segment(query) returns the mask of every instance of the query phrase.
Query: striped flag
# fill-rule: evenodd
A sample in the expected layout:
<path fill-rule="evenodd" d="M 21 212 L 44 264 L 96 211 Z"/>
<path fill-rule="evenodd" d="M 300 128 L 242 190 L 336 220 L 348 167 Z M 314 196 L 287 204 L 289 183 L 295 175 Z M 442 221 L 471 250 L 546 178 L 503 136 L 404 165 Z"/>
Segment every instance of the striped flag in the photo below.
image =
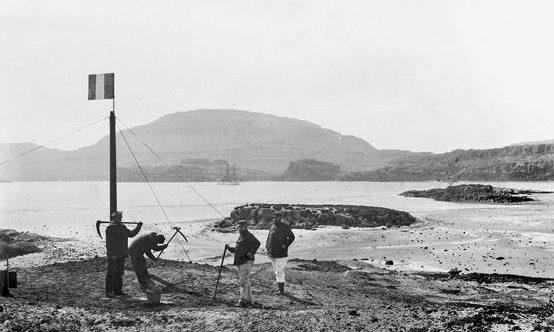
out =
<path fill-rule="evenodd" d="M 114 99 L 114 73 L 107 73 L 103 74 L 95 74 L 89 75 L 88 100 Z"/>

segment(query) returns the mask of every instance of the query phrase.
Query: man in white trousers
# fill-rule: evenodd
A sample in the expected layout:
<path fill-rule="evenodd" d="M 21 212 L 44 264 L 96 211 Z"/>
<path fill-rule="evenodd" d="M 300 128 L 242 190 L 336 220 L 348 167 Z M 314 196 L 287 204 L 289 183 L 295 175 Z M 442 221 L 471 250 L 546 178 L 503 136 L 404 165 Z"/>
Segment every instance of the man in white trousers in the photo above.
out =
<path fill-rule="evenodd" d="M 284 295 L 285 275 L 285 267 L 288 260 L 288 248 L 294 242 L 295 237 L 289 225 L 285 224 L 282 220 L 282 214 L 276 211 L 273 215 L 273 224 L 269 231 L 266 243 L 267 254 L 271 261 L 275 274 L 278 287 L 277 295 Z"/>
<path fill-rule="evenodd" d="M 255 304 L 252 301 L 252 293 L 250 277 L 250 272 L 254 263 L 254 257 L 260 245 L 260 243 L 255 236 L 248 231 L 247 226 L 247 221 L 241 220 L 237 222 L 239 233 L 235 248 L 226 244 L 226 248 L 232 253 L 234 253 L 234 265 L 238 268 L 240 287 L 240 298 L 237 306 L 244 307 Z"/>

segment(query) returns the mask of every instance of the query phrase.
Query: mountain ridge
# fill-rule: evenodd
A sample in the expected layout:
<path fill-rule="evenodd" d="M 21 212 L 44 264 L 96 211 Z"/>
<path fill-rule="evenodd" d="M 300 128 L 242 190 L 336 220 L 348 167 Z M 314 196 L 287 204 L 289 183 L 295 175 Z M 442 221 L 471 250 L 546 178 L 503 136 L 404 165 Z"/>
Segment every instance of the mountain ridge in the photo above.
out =
<path fill-rule="evenodd" d="M 372 171 L 351 173 L 344 178 L 345 180 L 374 181 L 427 181 L 431 180 L 454 181 L 541 181 L 554 180 L 554 144 L 539 144 L 537 145 L 513 145 L 500 148 L 481 150 L 456 150 L 446 153 L 434 155 L 414 155 L 393 161 L 386 166 Z"/>
<path fill-rule="evenodd" d="M 228 109 L 200 109 L 192 111 L 178 112 L 165 115 L 149 123 L 123 130 L 118 133 L 117 146 L 118 167 L 135 167 L 135 162 L 126 145 L 127 140 L 131 149 L 142 165 L 159 166 L 161 162 L 148 150 L 153 149 L 169 165 L 178 165 L 183 158 L 225 159 L 241 168 L 246 168 L 274 174 L 281 174 L 287 167 L 291 161 L 302 159 L 312 159 L 339 164 L 344 171 L 376 169 L 385 165 L 392 159 L 412 154 L 408 151 L 386 150 L 378 150 L 362 139 L 351 135 L 343 135 L 331 129 L 325 128 L 305 120 L 300 120 L 268 114 Z M 69 151 L 44 148 L 39 155 L 34 153 L 28 158 L 22 158 L 0 170 L 0 178 L 18 181 L 108 180 L 108 147 L 109 137 L 105 136 L 95 144 Z M 6 146 L 4 146 L 0 155 L 5 160 L 18 154 L 13 152 L 5 154 Z"/>
<path fill-rule="evenodd" d="M 396 150 L 379 150 L 360 138 L 350 135 L 343 135 L 335 131 L 307 121 L 248 111 L 218 109 L 201 109 L 167 114 L 149 123 L 118 131 L 117 150 L 118 173 L 125 175 L 119 181 L 141 181 L 142 177 L 126 145 L 127 141 L 140 163 L 152 171 L 158 181 L 179 181 L 163 172 L 164 166 L 150 150 L 154 151 L 168 164 L 177 169 L 188 172 L 187 181 L 209 181 L 216 176 L 214 168 L 204 170 L 194 165 L 182 165 L 181 161 L 186 159 L 224 160 L 237 165 L 237 172 L 245 176 L 240 180 L 281 180 L 290 178 L 292 173 L 285 174 L 290 165 L 302 165 L 293 177 L 297 181 L 307 181 L 313 177 L 304 178 L 298 174 L 318 175 L 319 180 L 326 178 L 350 181 L 417 181 L 440 180 L 446 181 L 469 180 L 497 180 L 501 181 L 554 180 L 554 144 L 514 145 L 492 149 L 453 150 L 442 154 Z M 41 147 L 32 143 L 14 143 L 0 144 L 0 161 L 10 161 L 0 167 L 0 181 L 108 181 L 109 159 L 109 137 L 105 136 L 94 144 L 73 150 L 64 150 Z M 319 172 L 298 162 L 304 160 L 311 160 L 322 165 L 337 165 L 341 171 L 333 171 L 321 178 Z M 38 150 L 21 158 L 17 157 L 34 149 Z"/>

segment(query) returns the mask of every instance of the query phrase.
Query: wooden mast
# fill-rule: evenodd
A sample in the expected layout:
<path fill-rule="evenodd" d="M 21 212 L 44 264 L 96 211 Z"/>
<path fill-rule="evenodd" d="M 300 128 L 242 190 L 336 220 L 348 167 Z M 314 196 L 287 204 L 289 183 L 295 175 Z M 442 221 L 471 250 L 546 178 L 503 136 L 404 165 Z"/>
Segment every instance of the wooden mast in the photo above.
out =
<path fill-rule="evenodd" d="M 116 164 L 116 149 L 115 110 L 115 95 L 112 100 L 113 102 L 113 109 L 110 113 L 109 121 L 110 133 L 110 220 L 113 221 L 112 215 L 117 209 L 117 187 Z"/>

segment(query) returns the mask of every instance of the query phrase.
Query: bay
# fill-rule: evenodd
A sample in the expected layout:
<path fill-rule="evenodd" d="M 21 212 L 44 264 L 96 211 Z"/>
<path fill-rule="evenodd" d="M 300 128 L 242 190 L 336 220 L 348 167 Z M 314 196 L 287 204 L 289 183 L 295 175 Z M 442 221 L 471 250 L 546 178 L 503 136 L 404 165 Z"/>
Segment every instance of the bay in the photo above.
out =
<path fill-rule="evenodd" d="M 167 222 L 166 213 L 170 222 L 192 222 L 203 220 L 219 219 L 228 215 L 235 206 L 255 202 L 276 203 L 327 204 L 343 204 L 377 206 L 406 211 L 417 217 L 423 217 L 434 211 L 442 211 L 480 208 L 486 210 L 491 210 L 508 218 L 515 211 L 522 210 L 536 212 L 539 216 L 546 210 L 550 211 L 554 198 L 554 194 L 546 194 L 534 195 L 540 202 L 528 204 L 500 205 L 465 203 L 440 202 L 429 199 L 401 197 L 400 193 L 409 190 L 421 190 L 445 187 L 449 184 L 442 182 L 244 182 L 239 185 L 217 185 L 213 183 L 151 183 L 155 196 L 146 183 L 118 183 L 118 209 L 124 212 L 125 220 L 139 220 L 145 222 Z M 2 227 L 25 228 L 31 225 L 41 224 L 52 225 L 80 225 L 92 223 L 99 219 L 109 220 L 109 184 L 105 182 L 16 182 L 14 183 L 0 183 L 0 223 Z M 554 191 L 554 182 L 490 182 L 494 186 L 508 188 Z M 480 217 L 484 223 L 489 215 L 487 211 Z M 156 195 L 163 209 L 157 204 Z"/>
<path fill-rule="evenodd" d="M 189 260 L 218 264 L 222 245 L 236 240 L 236 234 L 223 234 L 209 231 L 209 222 L 228 216 L 235 206 L 257 202 L 269 203 L 342 204 L 376 206 L 405 211 L 420 219 L 421 223 L 405 228 L 384 230 L 380 228 L 343 230 L 338 227 L 321 228 L 316 231 L 296 230 L 297 240 L 291 250 L 293 257 L 308 259 L 357 259 L 388 268 L 407 270 L 435 270 L 446 271 L 455 267 L 467 272 L 510 273 L 524 275 L 550 277 L 554 274 L 554 268 L 551 262 L 554 257 L 554 194 L 534 194 L 535 202 L 516 204 L 485 204 L 440 202 L 429 199 L 398 196 L 405 191 L 447 187 L 448 183 L 438 182 L 245 182 L 235 186 L 205 183 L 150 183 L 156 197 L 146 183 L 118 183 L 118 209 L 124 211 L 124 221 L 144 221 L 143 232 L 156 231 L 171 237 L 173 226 L 180 226 L 189 238 L 188 244 L 179 239 L 164 252 L 165 259 Z M 104 241 L 96 235 L 95 220 L 109 220 L 109 182 L 18 182 L 12 183 L 0 183 L 0 227 L 32 232 L 61 239 L 53 243 L 43 252 L 14 259 L 14 266 L 40 265 L 105 255 Z M 554 182 L 480 182 L 503 188 L 554 191 Z M 263 244 L 268 231 L 252 230 Z M 267 258 L 261 253 L 256 261 L 264 262 Z M 394 260 L 394 266 L 385 266 L 385 260 Z M 157 204 L 157 199 L 161 202 L 163 209 Z"/>

